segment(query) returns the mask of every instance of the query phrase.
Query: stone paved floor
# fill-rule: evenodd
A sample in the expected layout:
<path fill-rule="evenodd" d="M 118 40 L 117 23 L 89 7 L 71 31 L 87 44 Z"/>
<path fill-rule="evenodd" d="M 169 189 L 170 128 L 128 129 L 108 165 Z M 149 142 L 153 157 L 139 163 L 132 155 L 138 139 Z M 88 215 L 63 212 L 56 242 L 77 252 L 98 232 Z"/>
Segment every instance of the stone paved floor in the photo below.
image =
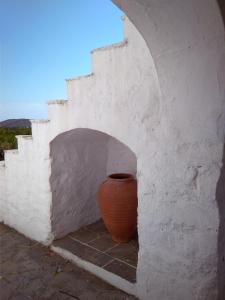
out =
<path fill-rule="evenodd" d="M 48 248 L 30 240 L 19 234 L 14 230 L 0 224 L 0 300 L 42 300 L 46 299 L 50 300 L 70 300 L 74 299 L 87 300 L 132 300 L 136 299 L 118 290 L 85 271 L 70 263 L 48 249 Z"/>
<path fill-rule="evenodd" d="M 137 238 L 133 238 L 129 243 L 123 243 L 119 244 L 113 241 L 104 224 L 102 220 L 96 222 L 87 226 L 85 226 L 78 230 L 61 239 L 54 241 L 53 245 L 61 248 L 68 251 L 82 259 L 96 265 L 129 281 L 133 283 L 136 282 L 136 271 L 138 255 L 138 243 Z"/>

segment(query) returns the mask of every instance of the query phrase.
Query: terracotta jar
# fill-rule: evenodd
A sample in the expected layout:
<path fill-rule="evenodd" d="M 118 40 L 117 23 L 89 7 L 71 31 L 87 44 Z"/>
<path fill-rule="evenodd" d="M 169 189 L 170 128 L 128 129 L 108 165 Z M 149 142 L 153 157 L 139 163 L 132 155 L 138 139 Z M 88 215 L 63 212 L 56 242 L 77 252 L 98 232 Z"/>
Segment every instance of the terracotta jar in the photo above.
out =
<path fill-rule="evenodd" d="M 129 241 L 132 237 L 136 231 L 137 223 L 137 181 L 132 174 L 119 173 L 121 174 L 113 174 L 109 176 L 106 181 L 102 183 L 99 190 L 98 199 L 100 209 L 103 220 L 114 241 L 121 243 Z"/>

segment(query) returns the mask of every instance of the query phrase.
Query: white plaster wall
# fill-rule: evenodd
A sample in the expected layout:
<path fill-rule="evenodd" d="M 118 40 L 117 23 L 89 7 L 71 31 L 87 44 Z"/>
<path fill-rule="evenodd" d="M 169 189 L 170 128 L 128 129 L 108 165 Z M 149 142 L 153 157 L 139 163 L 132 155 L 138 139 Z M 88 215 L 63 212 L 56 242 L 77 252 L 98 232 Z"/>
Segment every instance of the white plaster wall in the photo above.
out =
<path fill-rule="evenodd" d="M 51 126 L 52 137 L 54 137 L 59 133 L 67 131 L 69 127 L 68 120 L 68 101 L 66 100 L 61 100 L 53 101 L 55 100 L 51 101 L 48 101 L 48 114 L 49 118 L 51 121 L 50 128 Z"/>
<path fill-rule="evenodd" d="M 52 238 L 50 219 L 51 195 L 49 183 L 50 165 L 50 161 L 47 150 L 48 148 L 48 143 L 37 139 L 34 141 L 31 137 L 25 136 L 18 136 L 18 150 L 11 150 L 5 151 L 5 164 L 4 171 L 0 169 L 0 182 L 3 187 L 1 190 L 0 199 L 0 204 L 2 219 L 4 223 L 16 229 L 20 232 L 32 239 L 48 244 Z M 2 179 L 3 173 L 5 181 Z"/>
<path fill-rule="evenodd" d="M 147 43 L 153 57 L 159 80 L 161 91 L 160 110 L 161 114 L 158 125 L 154 129 L 154 137 L 151 135 L 151 154 L 143 151 L 138 163 L 139 183 L 139 239 L 140 245 L 137 286 L 140 299 L 213 299 L 224 299 L 225 295 L 224 287 L 218 294 L 217 282 L 225 279 L 224 273 L 219 280 L 217 265 L 224 265 L 224 255 L 218 255 L 218 231 L 225 225 L 219 226 L 219 214 L 225 214 L 224 205 L 217 206 L 216 195 L 217 183 L 221 172 L 225 125 L 225 55 L 224 28 L 217 1 L 211 0 L 170 1 L 136 0 L 114 0 L 127 14 L 141 32 Z M 151 171 L 151 175 L 147 172 L 147 168 Z"/>
<path fill-rule="evenodd" d="M 5 194 L 5 186 L 6 182 L 5 177 L 5 163 L 6 162 L 2 161 L 0 163 L 0 196 L 1 194 L 0 199 L 6 199 Z M 4 203 L 0 202 L 0 222 L 4 221 L 3 220 L 4 212 Z"/>
<path fill-rule="evenodd" d="M 128 173 L 132 174 L 136 177 L 137 167 L 137 159 L 135 154 L 125 145 L 120 142 L 114 138 L 110 137 L 107 144 L 107 159 L 106 174 L 109 175 L 115 173 Z"/>
<path fill-rule="evenodd" d="M 157 77 L 152 59 L 143 39 L 131 23 L 125 20 L 125 31 L 128 42 L 114 48 L 113 47 L 100 49 L 92 53 L 93 67 L 98 66 L 98 70 L 91 75 L 77 80 L 68 80 L 68 96 L 70 101 L 68 101 L 69 119 L 69 125 L 70 129 L 79 127 L 95 129 L 109 134 L 128 146 L 139 157 L 144 151 L 151 155 L 151 151 L 145 147 L 149 142 L 150 137 L 159 118 L 160 98 Z"/>
<path fill-rule="evenodd" d="M 154 211 L 154 207 L 165 192 L 158 186 L 158 199 L 153 200 L 150 196 L 152 190 L 156 179 L 160 179 L 161 183 L 163 184 L 164 177 L 158 177 L 158 172 L 155 168 L 151 168 L 151 162 L 154 161 L 157 154 L 168 147 L 166 143 L 161 146 L 163 148 L 158 147 L 159 138 L 156 129 L 160 126 L 162 112 L 161 105 L 161 98 L 156 71 L 152 58 L 144 40 L 136 30 L 132 24 L 125 18 L 124 30 L 126 38 L 128 42 L 114 48 L 106 49 L 101 49 L 92 53 L 93 69 L 93 75 L 77 80 L 72 80 L 68 81 L 68 107 L 71 112 L 70 117 L 71 128 L 82 127 L 86 127 L 105 132 L 127 145 L 137 155 L 137 173 L 139 188 L 139 218 L 138 222 L 141 246 L 139 254 L 139 259 L 144 255 L 144 261 L 147 265 L 147 270 L 143 264 L 138 263 L 138 278 L 137 285 L 140 297 L 146 297 L 142 296 L 149 287 L 149 275 L 153 271 L 149 263 L 150 259 L 149 244 L 152 247 L 151 241 L 158 236 L 158 229 L 154 228 L 153 233 L 149 234 L 152 229 L 152 224 Z M 160 253 L 163 246 L 156 243 L 154 250 Z M 148 208 L 142 205 L 143 201 L 148 201 Z M 161 219 L 165 211 L 161 211 Z M 139 288 L 145 291 L 140 293 Z M 159 274 L 157 270 L 153 275 Z M 146 299 L 150 299 L 147 293 Z M 160 258 L 156 264 L 160 263 Z"/>
<path fill-rule="evenodd" d="M 132 24 L 124 17 L 124 23 L 125 41 L 117 45 L 98 49 L 92 52 L 92 59 L 93 71 L 90 75 L 68 80 L 68 102 L 51 102 L 49 106 L 50 118 L 50 139 L 54 139 L 58 134 L 65 131 L 65 125 L 68 130 L 76 128 L 88 128 L 104 132 L 116 138 L 124 144 L 117 142 L 116 144 L 113 138 L 108 141 L 108 157 L 106 169 L 107 174 L 118 171 L 129 172 L 136 174 L 136 157 L 134 153 L 125 154 L 127 151 L 123 144 L 127 145 L 133 150 L 139 148 L 139 154 L 142 150 L 142 146 L 148 140 L 149 132 L 156 119 L 155 114 L 158 113 L 159 102 L 159 90 L 154 65 L 146 45 L 143 39 Z M 58 237 L 83 225 L 91 222 L 99 217 L 95 210 L 89 207 L 90 215 L 80 217 L 72 218 L 76 210 L 80 211 L 87 205 L 85 203 L 90 204 L 87 196 L 83 197 L 86 199 L 82 205 L 78 201 L 76 208 L 73 206 L 72 212 L 68 212 L 71 205 L 62 205 L 68 202 L 72 203 L 72 198 L 65 196 L 63 201 L 55 201 L 58 205 L 54 204 L 54 197 L 60 199 L 61 192 L 58 196 L 53 193 L 53 204 L 54 234 Z M 62 115 L 60 115 L 60 122 L 61 126 L 53 126 L 53 122 L 57 122 L 55 115 L 59 113 L 62 106 Z M 64 180 L 58 178 L 55 182 L 54 186 L 61 186 L 57 183 Z M 74 161 L 73 167 L 69 173 L 76 169 L 77 162 Z M 76 172 L 74 171 L 74 177 L 70 176 L 74 181 L 79 180 L 79 176 L 75 180 Z M 52 181 L 56 172 L 52 170 Z M 66 214 L 68 222 L 61 216 Z M 67 173 L 62 165 L 63 173 Z M 98 186 L 94 183 L 94 190 Z M 138 140 L 141 144 L 136 146 Z M 67 141 L 64 145 L 69 145 Z M 78 175 L 83 173 L 78 171 Z M 61 191 L 65 191 L 63 187 Z M 144 128 L 143 133 L 141 128 Z M 67 217 L 70 215 L 71 219 Z"/>

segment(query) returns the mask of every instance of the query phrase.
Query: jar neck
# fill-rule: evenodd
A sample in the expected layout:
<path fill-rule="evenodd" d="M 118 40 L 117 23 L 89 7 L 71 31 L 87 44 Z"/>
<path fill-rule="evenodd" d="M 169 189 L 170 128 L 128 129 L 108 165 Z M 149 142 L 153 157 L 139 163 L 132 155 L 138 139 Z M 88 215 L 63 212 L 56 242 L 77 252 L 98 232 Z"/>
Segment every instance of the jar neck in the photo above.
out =
<path fill-rule="evenodd" d="M 114 181 L 126 181 L 135 180 L 135 178 L 132 174 L 126 173 L 114 173 L 116 174 L 112 174 L 107 177 L 109 179 L 107 180 Z"/>

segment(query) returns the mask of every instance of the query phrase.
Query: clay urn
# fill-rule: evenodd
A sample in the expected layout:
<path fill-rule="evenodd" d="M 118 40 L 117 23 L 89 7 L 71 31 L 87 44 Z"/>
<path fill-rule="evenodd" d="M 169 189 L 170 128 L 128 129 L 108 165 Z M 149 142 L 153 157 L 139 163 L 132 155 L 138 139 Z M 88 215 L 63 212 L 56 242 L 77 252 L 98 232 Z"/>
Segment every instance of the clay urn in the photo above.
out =
<path fill-rule="evenodd" d="M 106 227 L 111 235 L 113 240 L 120 243 L 124 243 L 129 241 L 133 236 L 136 232 L 137 224 L 137 181 L 133 175 L 124 173 L 119 173 L 117 174 L 113 174 L 108 176 L 106 180 L 101 185 L 99 189 L 98 198 L 99 205 L 101 214 Z"/>

